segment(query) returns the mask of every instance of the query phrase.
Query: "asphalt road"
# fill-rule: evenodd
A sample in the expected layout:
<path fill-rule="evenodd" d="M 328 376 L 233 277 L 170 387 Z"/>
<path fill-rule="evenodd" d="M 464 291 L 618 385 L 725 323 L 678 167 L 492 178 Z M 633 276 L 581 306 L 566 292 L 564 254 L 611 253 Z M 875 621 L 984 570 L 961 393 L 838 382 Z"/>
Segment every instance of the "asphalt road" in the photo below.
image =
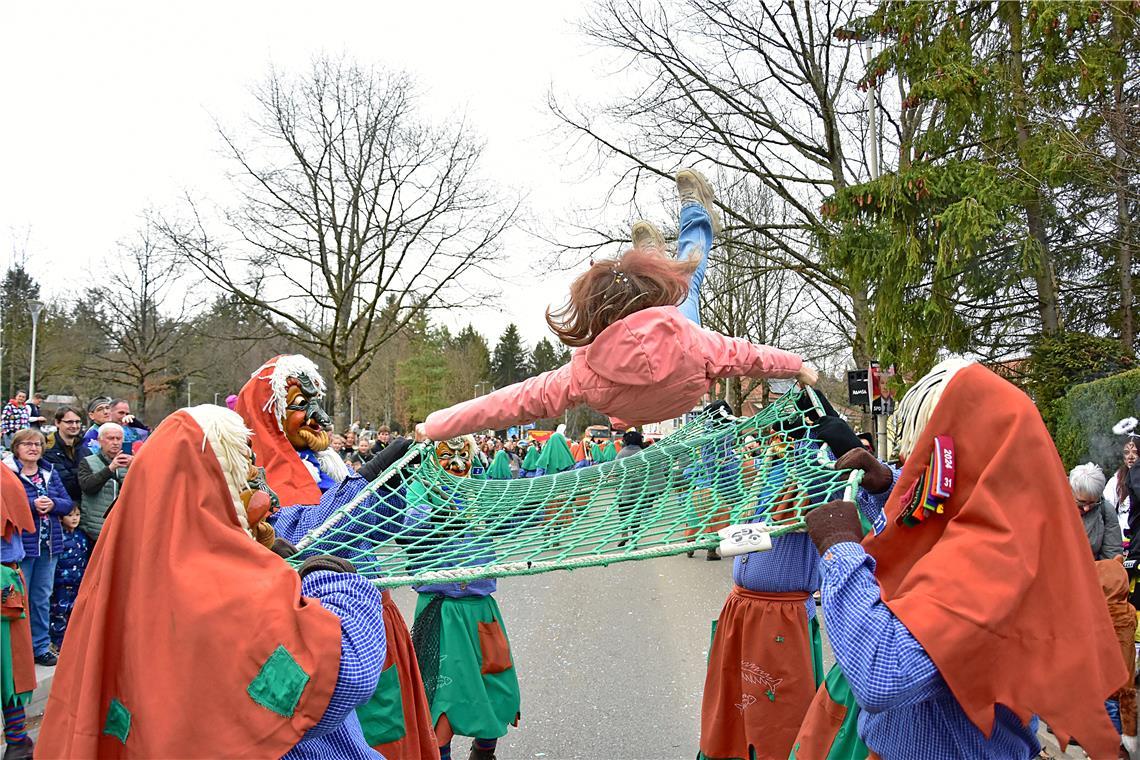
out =
<path fill-rule="evenodd" d="M 496 598 L 503 612 L 519 676 L 522 699 L 522 716 L 519 727 L 500 740 L 497 756 L 502 760 L 533 758 L 556 760 L 609 758 L 613 760 L 688 759 L 696 757 L 701 701 L 712 620 L 716 617 L 731 586 L 732 561 L 707 562 L 702 551 L 693 558 L 679 557 L 617 564 L 613 566 L 501 580 Z M 393 593 L 410 625 L 413 617 L 416 594 L 403 588 Z M 466 758 L 469 740 L 457 737 L 452 747 L 455 758 Z M 825 658 L 830 667 L 830 652 L 825 646 Z"/>

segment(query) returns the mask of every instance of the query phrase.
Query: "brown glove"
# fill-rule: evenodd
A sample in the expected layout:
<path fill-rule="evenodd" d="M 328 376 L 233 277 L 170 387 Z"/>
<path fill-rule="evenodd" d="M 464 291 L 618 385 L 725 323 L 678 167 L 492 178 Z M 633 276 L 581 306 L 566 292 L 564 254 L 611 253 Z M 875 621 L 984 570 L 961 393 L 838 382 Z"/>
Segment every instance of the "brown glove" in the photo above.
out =
<path fill-rule="evenodd" d="M 352 563 L 345 559 L 330 555 L 318 555 L 305 560 L 297 571 L 303 579 L 309 572 L 322 571 L 327 571 L 340 573 L 355 574 L 356 570 Z"/>
<path fill-rule="evenodd" d="M 864 532 L 860 521 L 857 505 L 848 501 L 833 501 L 822 505 L 808 512 L 805 518 L 809 535 L 822 556 L 831 546 L 846 541 L 861 542 Z"/>
<path fill-rule="evenodd" d="M 289 558 L 298 552 L 296 546 L 287 540 L 280 538 L 276 538 L 270 547 L 271 551 L 285 559 Z"/>
<path fill-rule="evenodd" d="M 892 485 L 893 477 L 891 469 L 880 461 L 866 449 L 859 447 L 846 452 L 835 462 L 835 470 L 850 470 L 857 469 L 865 471 L 860 486 L 868 492 L 874 494 L 879 494 L 887 490 Z"/>

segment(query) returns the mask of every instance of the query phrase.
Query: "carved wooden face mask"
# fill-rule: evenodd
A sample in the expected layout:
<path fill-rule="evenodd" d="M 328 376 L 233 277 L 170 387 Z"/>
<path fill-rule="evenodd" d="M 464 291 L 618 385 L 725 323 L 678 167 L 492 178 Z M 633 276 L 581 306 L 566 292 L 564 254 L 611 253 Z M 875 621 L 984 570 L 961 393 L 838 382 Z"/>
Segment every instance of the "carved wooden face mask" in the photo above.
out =
<path fill-rule="evenodd" d="M 332 423 L 320 404 L 318 391 L 315 385 L 305 374 L 298 377 L 289 377 L 287 383 L 285 416 L 282 424 L 286 438 L 295 449 L 309 449 L 317 453 L 329 447 L 329 435 L 325 428 Z"/>
<path fill-rule="evenodd" d="M 442 468 L 451 474 L 460 477 L 470 477 L 475 454 L 475 449 L 469 438 L 458 437 L 436 443 L 435 452 Z"/>

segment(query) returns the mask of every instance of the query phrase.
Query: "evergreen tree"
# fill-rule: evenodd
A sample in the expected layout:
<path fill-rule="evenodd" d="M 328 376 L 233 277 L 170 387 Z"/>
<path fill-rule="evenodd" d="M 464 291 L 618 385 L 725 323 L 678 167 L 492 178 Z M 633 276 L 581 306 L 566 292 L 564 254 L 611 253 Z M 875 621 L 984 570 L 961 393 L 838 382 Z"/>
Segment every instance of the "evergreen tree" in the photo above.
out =
<path fill-rule="evenodd" d="M 31 318 L 27 303 L 40 298 L 40 286 L 20 264 L 15 264 L 6 272 L 0 287 L 0 315 L 3 375 L 0 381 L 4 387 L 3 400 L 10 398 L 19 387 L 26 389 L 30 364 Z"/>
<path fill-rule="evenodd" d="M 535 346 L 530 357 L 529 366 L 532 376 L 559 368 L 564 362 L 552 343 L 545 336 Z"/>
<path fill-rule="evenodd" d="M 1135 46 L 1130 50 L 1120 41 L 1120 26 L 1135 31 L 1136 8 L 1119 5 L 1110 16 L 1089 3 L 939 2 L 883 2 L 847 35 L 883 40 L 885 46 L 867 68 L 860 86 L 866 89 L 897 80 L 902 86 L 901 110 L 896 128 L 898 153 L 896 167 L 876 179 L 842 189 L 824 202 L 821 212 L 833 224 L 821 237 L 831 256 L 872 283 L 872 327 L 881 358 L 910 367 L 929 366 L 940 348 L 981 351 L 994 357 L 1023 352 L 1039 335 L 1052 336 L 1076 327 L 1077 315 L 1109 299 L 1093 287 L 1104 266 L 1096 264 L 1103 241 L 1094 219 L 1076 212 L 1085 181 L 1065 154 L 1089 109 L 1090 93 L 1122 66 L 1136 68 Z"/>
<path fill-rule="evenodd" d="M 491 363 L 491 377 L 496 387 L 503 387 L 521 381 L 527 377 L 528 366 L 528 357 L 516 324 L 508 325 L 495 347 Z"/>
<path fill-rule="evenodd" d="M 409 335 L 407 356 L 398 363 L 397 378 L 403 411 L 402 420 L 405 425 L 422 420 L 433 411 L 447 406 L 448 380 L 447 364 L 444 354 L 448 336 L 446 330 L 432 328 L 423 313 L 414 316 L 407 329 Z"/>

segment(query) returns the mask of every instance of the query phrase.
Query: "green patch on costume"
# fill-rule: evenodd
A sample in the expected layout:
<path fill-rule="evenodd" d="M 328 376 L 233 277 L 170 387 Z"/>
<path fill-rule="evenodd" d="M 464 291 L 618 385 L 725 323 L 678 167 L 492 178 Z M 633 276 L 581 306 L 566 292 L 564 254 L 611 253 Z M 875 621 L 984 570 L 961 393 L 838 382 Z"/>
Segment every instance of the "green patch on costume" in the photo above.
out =
<path fill-rule="evenodd" d="M 264 663 L 259 672 L 247 688 L 247 692 L 254 701 L 266 708 L 284 717 L 291 717 L 300 699 L 301 694 L 310 678 L 284 646 L 279 645 Z"/>
<path fill-rule="evenodd" d="M 21 692 L 15 692 L 14 670 L 12 656 L 11 621 L 5 617 L 0 617 L 0 705 L 7 707 L 25 706 L 30 703 L 33 694 L 32 690 Z M 11 589 L 11 592 L 26 596 L 26 590 L 18 571 L 5 565 L 0 565 L 0 589 Z M 20 618 L 27 618 L 26 608 Z"/>
<path fill-rule="evenodd" d="M 372 747 L 396 741 L 404 737 L 407 732 L 403 707 L 402 690 L 397 665 L 393 662 L 388 668 L 382 671 L 376 690 L 368 702 L 356 708 L 356 712 L 361 724 L 367 744 Z"/>
<path fill-rule="evenodd" d="M 516 671 L 512 664 L 501 671 L 484 673 L 484 654 L 480 634 L 480 624 L 486 629 L 493 624 L 501 627 L 504 643 L 507 635 L 497 603 L 491 595 L 457 598 L 444 598 L 441 607 L 439 662 L 435 693 L 430 705 L 433 724 L 445 713 L 454 732 L 459 735 L 486 738 L 497 738 L 506 735 L 508 725 L 516 723 L 520 709 L 520 695 Z M 416 613 L 417 619 L 434 597 L 430 594 L 419 594 Z"/>
<path fill-rule="evenodd" d="M 107 713 L 103 733 L 117 738 L 125 746 L 131 727 L 131 712 L 116 698 L 112 698 Z"/>
<path fill-rule="evenodd" d="M 810 619 L 809 624 L 809 632 L 811 644 L 811 653 L 814 681 L 817 690 L 824 679 L 824 668 L 823 659 L 822 640 L 818 614 Z"/>

